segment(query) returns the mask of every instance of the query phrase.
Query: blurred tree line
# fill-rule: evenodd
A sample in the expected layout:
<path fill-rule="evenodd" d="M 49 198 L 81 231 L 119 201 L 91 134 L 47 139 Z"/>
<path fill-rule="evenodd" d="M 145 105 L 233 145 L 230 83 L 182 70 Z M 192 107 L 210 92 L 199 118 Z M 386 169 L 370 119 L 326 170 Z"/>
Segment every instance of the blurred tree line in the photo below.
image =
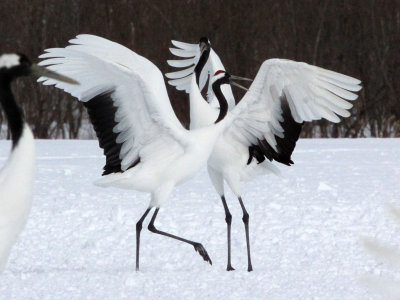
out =
<path fill-rule="evenodd" d="M 191 0 L 101 0 L 94 1 L 77 0 L 0 0 L 0 53 L 15 52 L 25 53 L 35 61 L 45 48 L 66 46 L 68 40 L 81 33 L 97 34 L 127 46 L 155 63 L 163 73 L 171 70 L 165 61 L 173 57 L 168 51 L 171 39 L 197 43 L 200 36 L 207 36 L 230 73 L 253 78 L 264 60 L 271 58 L 284 58 L 307 62 L 361 79 L 363 87 L 359 98 L 354 104 L 351 117 L 336 125 L 322 120 L 306 126 L 303 132 L 303 137 L 359 137 L 370 136 L 377 137 L 400 136 L 400 86 L 398 82 L 400 78 L 400 1 L 364 0 L 303 0 L 275 0 L 215 0 L 211 1 Z M 81 132 L 87 132 L 87 116 L 81 104 L 68 95 L 54 88 L 40 86 L 30 79 L 19 80 L 15 88 L 17 98 L 23 106 L 28 120 L 37 138 L 68 138 L 87 137 Z M 189 122 L 189 102 L 186 95 L 168 86 L 168 92 L 177 115 L 186 127 Z M 242 95 L 241 91 L 234 89 L 238 100 Z"/>

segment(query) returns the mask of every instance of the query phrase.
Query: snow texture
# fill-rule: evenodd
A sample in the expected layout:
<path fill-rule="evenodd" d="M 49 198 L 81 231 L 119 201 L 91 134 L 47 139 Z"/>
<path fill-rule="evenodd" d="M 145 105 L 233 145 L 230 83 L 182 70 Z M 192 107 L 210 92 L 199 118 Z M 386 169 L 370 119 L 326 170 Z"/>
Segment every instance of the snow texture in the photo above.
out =
<path fill-rule="evenodd" d="M 91 183 L 100 176 L 104 160 L 96 141 L 37 141 L 37 170 L 32 211 L 26 227 L 12 251 L 7 268 L 0 277 L 0 299 L 283 299 L 379 299 L 381 295 L 369 288 L 362 278 L 368 275 L 389 277 L 398 280 L 400 276 L 400 269 L 375 260 L 362 246 L 363 238 L 377 239 L 398 247 L 400 243 L 400 228 L 386 216 L 385 209 L 387 203 L 399 205 L 400 185 L 400 139 L 320 139 L 316 140 L 300 140 L 293 156 L 295 166 L 279 166 L 285 180 L 272 175 L 258 178 L 244 186 L 243 198 L 250 216 L 250 230 L 254 272 L 247 273 L 246 245 L 240 205 L 231 193 L 227 193 L 228 204 L 233 215 L 232 232 L 232 263 L 236 271 L 226 273 L 226 227 L 223 208 L 209 181 L 205 170 L 192 180 L 176 188 L 170 200 L 161 209 L 156 222 L 156 228 L 203 243 L 213 262 L 212 266 L 204 262 L 191 246 L 151 233 L 146 229 L 150 218 L 145 221 L 141 246 L 141 272 L 135 272 L 135 224 L 147 207 L 150 195 L 132 191 L 98 188 Z M 0 165 L 9 154 L 10 142 L 0 140 Z"/>

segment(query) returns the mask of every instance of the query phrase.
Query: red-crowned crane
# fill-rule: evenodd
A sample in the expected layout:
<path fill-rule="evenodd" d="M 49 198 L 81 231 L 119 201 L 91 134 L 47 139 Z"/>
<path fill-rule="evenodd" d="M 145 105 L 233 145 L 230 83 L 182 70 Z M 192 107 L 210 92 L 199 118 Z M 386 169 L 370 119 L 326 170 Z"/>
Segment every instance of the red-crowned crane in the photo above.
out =
<path fill-rule="evenodd" d="M 142 229 L 142 223 L 152 208 L 156 209 L 147 228 L 151 231 L 192 245 L 205 261 L 212 263 L 209 255 L 201 244 L 158 230 L 154 224 L 161 206 L 169 197 L 174 187 L 193 177 L 206 163 L 218 137 L 233 120 L 233 116 L 227 117 L 226 111 L 216 115 L 215 119 L 205 127 L 190 131 L 182 127 L 171 106 L 161 71 L 150 61 L 121 45 L 95 35 L 79 35 L 65 48 L 48 49 L 40 57 L 46 59 L 39 63 L 54 71 L 61 72 L 78 81 L 81 85 L 77 86 L 44 77 L 40 79 L 46 85 L 54 85 L 75 97 L 85 105 L 99 140 L 99 145 L 104 151 L 106 161 L 102 178 L 95 182 L 98 186 L 113 187 L 149 192 L 151 196 L 150 204 L 136 225 L 136 269 L 139 269 L 140 234 Z M 214 86 L 216 90 L 230 83 L 231 78 L 228 74 L 222 73 L 214 77 Z M 200 98 L 194 101 L 204 102 L 195 80 L 195 76 L 192 76 L 192 89 L 190 98 Z M 221 106 L 227 106 L 225 97 L 218 98 Z"/>
<path fill-rule="evenodd" d="M 24 227 L 30 211 L 32 198 L 32 188 L 34 175 L 35 155 L 34 139 L 31 130 L 25 121 L 23 112 L 16 102 L 13 95 L 11 87 L 11 83 L 19 77 L 32 75 L 38 77 L 42 75 L 72 84 L 76 84 L 76 82 L 66 77 L 43 68 L 31 63 L 25 54 L 4 54 L 0 56 L 0 102 L 8 122 L 8 127 L 11 133 L 12 145 L 11 153 L 5 164 L 0 170 L 0 273 L 4 270 L 12 247 L 21 231 Z"/>
<path fill-rule="evenodd" d="M 249 90 L 236 106 L 230 85 L 225 85 L 222 90 L 214 90 L 211 80 L 208 86 L 208 103 L 199 98 L 190 98 L 190 128 L 195 129 L 212 124 L 221 111 L 231 111 L 236 117 L 230 127 L 219 137 L 208 161 L 208 172 L 213 185 L 221 199 L 225 212 L 227 227 L 228 259 L 227 270 L 234 270 L 231 264 L 231 215 L 224 194 L 224 182 L 226 182 L 238 199 L 243 212 L 243 220 L 245 227 L 248 261 L 248 271 L 252 271 L 249 234 L 249 215 L 242 201 L 241 181 L 246 181 L 263 174 L 280 172 L 271 161 L 276 161 L 289 166 L 293 163 L 291 156 L 300 134 L 303 123 L 323 118 L 336 123 L 340 121 L 339 116 L 346 117 L 350 116 L 349 110 L 353 105 L 345 100 L 354 100 L 358 97 L 354 92 L 358 92 L 361 88 L 359 80 L 348 76 L 304 63 L 281 59 L 270 59 L 263 62 Z M 200 91 L 205 87 L 208 77 L 219 70 L 225 70 L 219 57 L 211 47 L 208 38 L 201 38 L 199 44 L 191 44 L 175 41 L 171 41 L 175 48 L 170 49 L 171 53 L 183 59 L 167 61 L 169 65 L 181 69 L 165 75 L 171 79 L 168 83 L 180 90 L 190 91 L 190 73 L 195 72 Z M 217 100 L 221 93 L 225 96 L 227 105 L 221 106 Z M 234 85 L 241 86 L 233 82 Z"/>

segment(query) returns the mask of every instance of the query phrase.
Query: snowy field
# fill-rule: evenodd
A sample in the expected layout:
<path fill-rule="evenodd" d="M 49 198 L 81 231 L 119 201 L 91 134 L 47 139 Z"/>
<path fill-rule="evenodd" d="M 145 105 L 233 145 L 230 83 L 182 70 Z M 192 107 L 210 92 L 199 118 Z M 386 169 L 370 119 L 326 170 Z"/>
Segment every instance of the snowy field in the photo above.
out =
<path fill-rule="evenodd" d="M 284 179 L 271 176 L 260 177 L 244 186 L 243 198 L 250 215 L 250 231 L 254 272 L 247 273 L 246 245 L 240 205 L 230 192 L 226 195 L 233 216 L 232 231 L 232 264 L 236 271 L 226 273 L 226 227 L 223 208 L 209 181 L 205 169 L 190 182 L 176 188 L 170 200 L 161 210 L 156 222 L 157 228 L 203 243 L 214 263 L 210 267 L 190 246 L 147 231 L 148 217 L 143 231 L 141 249 L 141 272 L 135 272 L 135 224 L 148 205 L 150 195 L 131 191 L 97 188 L 91 183 L 100 175 L 104 160 L 96 141 L 37 141 L 37 170 L 32 211 L 27 225 L 13 251 L 7 268 L 0 278 L 0 299 L 380 299 L 380 295 L 368 289 L 361 279 L 365 275 L 385 276 L 400 279 L 400 271 L 375 259 L 364 250 L 361 241 L 362 237 L 372 237 L 400 247 L 400 227 L 388 217 L 385 206 L 388 202 L 400 206 L 400 139 L 300 140 L 293 156 L 296 165 L 291 167 L 281 166 Z M 9 142 L 0 141 L 0 165 L 6 159 L 10 146 Z"/>

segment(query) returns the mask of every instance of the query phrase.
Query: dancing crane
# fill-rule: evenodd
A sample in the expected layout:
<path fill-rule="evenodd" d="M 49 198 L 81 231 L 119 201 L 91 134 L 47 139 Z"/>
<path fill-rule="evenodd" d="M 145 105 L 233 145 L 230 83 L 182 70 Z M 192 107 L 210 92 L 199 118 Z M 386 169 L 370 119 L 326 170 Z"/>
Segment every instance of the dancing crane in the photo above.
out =
<path fill-rule="evenodd" d="M 11 84 L 17 77 L 32 75 L 38 77 L 45 76 L 72 84 L 76 84 L 76 82 L 66 77 L 33 64 L 32 64 L 25 54 L 4 54 L 0 56 L 0 102 L 8 122 L 8 126 L 11 133 L 12 145 L 11 153 L 5 164 L 0 170 L 0 273 L 4 270 L 12 247 L 25 224 L 31 207 L 35 159 L 35 151 L 33 134 L 25 121 L 23 112 L 16 102 L 12 93 Z"/>
<path fill-rule="evenodd" d="M 151 231 L 192 245 L 205 261 L 212 263 L 208 254 L 202 244 L 158 230 L 154 224 L 161 206 L 168 198 L 175 186 L 184 182 L 194 176 L 207 161 L 216 140 L 231 120 L 224 112 L 217 114 L 211 125 L 191 131 L 184 129 L 172 109 L 161 71 L 150 61 L 121 45 L 95 35 L 79 35 L 65 48 L 48 49 L 40 58 L 46 59 L 39 63 L 54 71 L 61 72 L 78 81 L 81 85 L 77 86 L 44 77 L 40 79 L 46 85 L 54 85 L 75 97 L 86 107 L 99 141 L 99 145 L 104 151 L 106 161 L 102 178 L 94 183 L 99 186 L 139 190 L 151 193 L 150 204 L 136 225 L 136 269 L 139 269 L 140 236 L 143 222 L 152 208 L 156 208 L 147 229 Z M 231 78 L 226 74 L 221 74 L 214 78 L 215 90 L 220 90 L 221 86 L 229 84 Z M 192 77 L 190 98 L 201 98 L 195 102 L 204 102 L 195 80 L 195 76 Z M 225 98 L 220 97 L 220 106 L 225 106 Z"/>
<path fill-rule="evenodd" d="M 228 106 L 219 106 L 217 101 L 219 94 L 213 88 L 211 80 L 208 85 L 208 103 L 197 98 L 190 98 L 190 128 L 194 129 L 209 125 L 221 111 L 229 111 L 238 116 L 230 127 L 218 139 L 208 161 L 208 173 L 214 187 L 222 200 L 227 228 L 228 259 L 227 270 L 234 270 L 231 264 L 231 226 L 232 218 L 224 194 L 224 183 L 225 181 L 238 199 L 243 212 L 247 249 L 248 271 L 252 271 L 249 234 L 249 215 L 243 203 L 241 195 L 241 181 L 250 180 L 257 176 L 271 172 L 278 174 L 279 170 L 271 163 L 275 161 L 289 166 L 293 163 L 291 156 L 300 134 L 303 123 L 323 118 L 336 123 L 340 121 L 338 115 L 344 117 L 350 116 L 349 110 L 353 105 L 346 100 L 354 100 L 358 97 L 354 92 L 358 92 L 361 88 L 359 80 L 348 76 L 304 63 L 281 59 L 270 59 L 263 62 L 249 90 L 236 107 L 230 85 L 225 85 L 222 93 L 227 99 Z M 169 60 L 168 65 L 182 69 L 165 75 L 172 80 L 168 82 L 179 90 L 190 91 L 190 78 L 187 74 L 195 73 L 200 90 L 205 87 L 209 75 L 225 70 L 219 57 L 212 48 L 207 38 L 201 38 L 198 44 L 194 44 L 172 41 L 175 48 L 170 49 L 171 53 L 185 59 Z M 236 86 L 247 89 L 231 81 Z"/>

